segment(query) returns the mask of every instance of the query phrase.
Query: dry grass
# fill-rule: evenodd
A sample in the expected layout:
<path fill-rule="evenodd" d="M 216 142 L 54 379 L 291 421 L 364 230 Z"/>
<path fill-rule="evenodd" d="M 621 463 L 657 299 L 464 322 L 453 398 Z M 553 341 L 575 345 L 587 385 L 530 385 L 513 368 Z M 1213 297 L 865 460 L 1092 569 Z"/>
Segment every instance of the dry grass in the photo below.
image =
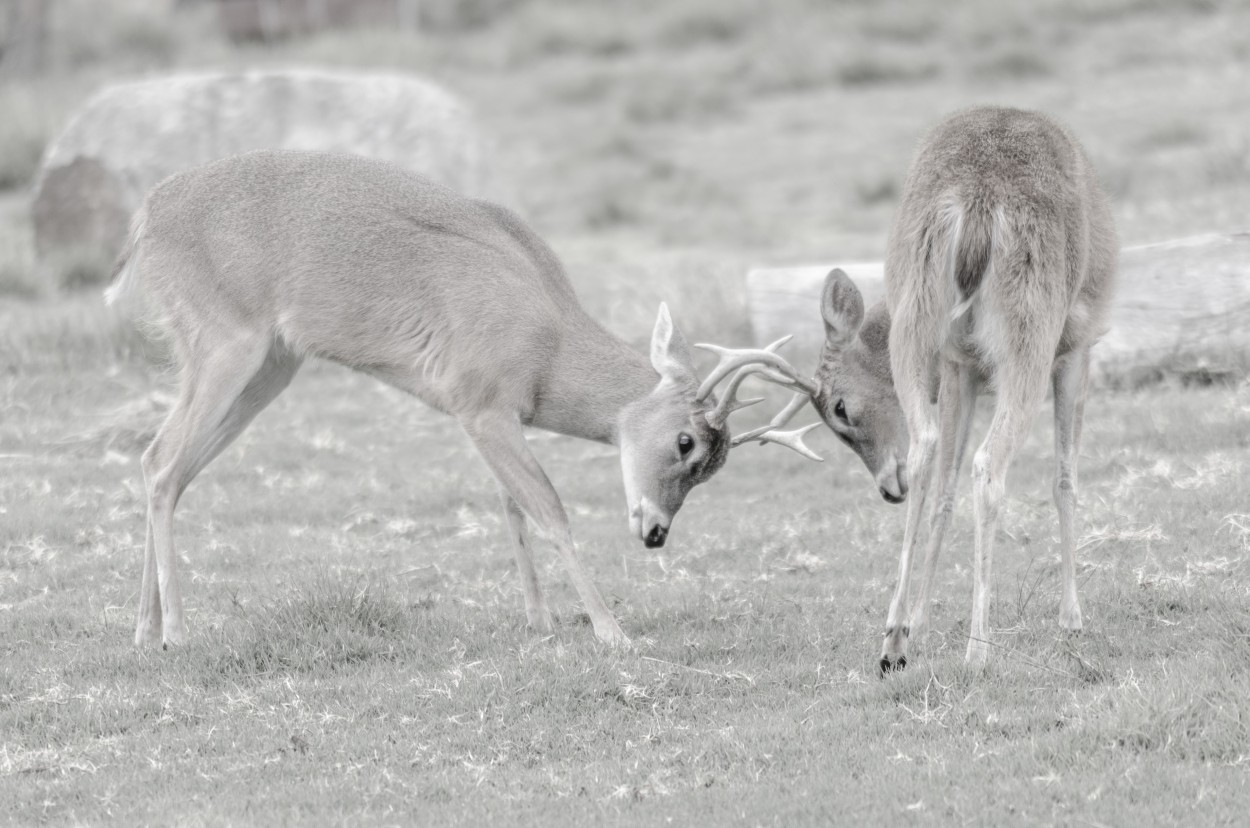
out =
<path fill-rule="evenodd" d="M 454 424 L 368 379 L 314 364 L 192 488 L 179 511 L 178 538 L 193 639 L 181 652 L 136 652 L 130 644 L 144 516 L 134 437 L 115 411 L 132 400 L 136 422 L 152 422 L 152 385 L 136 368 L 72 376 L 51 365 L 1 382 L 0 615 L 6 619 L 0 699 L 0 773 L 11 791 L 4 817 L 18 822 L 145 821 L 164 813 L 188 820 L 435 821 L 702 821 L 716 814 L 753 823 L 820 824 L 830 818 L 944 822 L 1013 814 L 1028 821 L 1180 820 L 1199 799 L 1211 823 L 1236 822 L 1246 804 L 1235 781 L 1244 771 L 1250 691 L 1244 426 L 1250 387 L 1101 395 L 1091 401 L 1086 441 L 1080 578 L 1087 632 L 1074 640 L 1057 631 L 1058 569 L 1049 486 L 1049 429 L 1041 416 L 1016 466 L 997 569 L 993 622 L 998 653 L 988 674 L 969 673 L 962 664 L 969 591 L 970 504 L 962 498 L 940 581 L 932 638 L 905 674 L 881 682 L 872 675 L 900 531 L 899 512 L 877 499 L 864 472 L 827 436 L 815 441 L 831 462 L 820 466 L 765 450 L 744 449 L 715 480 L 695 491 L 675 527 L 671 549 L 648 553 L 625 537 L 614 452 L 575 441 L 537 436 L 532 445 L 565 497 L 586 559 L 639 647 L 619 653 L 598 646 L 553 555 L 540 545 L 540 569 L 560 621 L 555 637 L 528 634 L 492 481 Z"/>
<path fill-rule="evenodd" d="M 742 448 L 718 477 L 693 492 L 662 555 L 644 551 L 625 538 L 615 453 L 599 446 L 535 434 L 532 445 L 566 500 L 586 561 L 639 647 L 619 653 L 599 647 L 547 547 L 537 555 L 561 624 L 550 638 L 527 633 L 493 482 L 454 423 L 367 379 L 315 364 L 192 487 L 178 513 L 177 536 L 193 638 L 180 652 L 137 652 L 129 645 L 145 518 L 137 459 L 171 393 L 159 352 L 89 292 L 67 294 L 35 270 L 22 200 L 35 144 L 100 81 L 162 68 L 299 63 L 398 68 L 432 75 L 476 102 L 517 202 L 563 257 L 589 310 L 630 341 L 644 341 L 661 298 L 693 340 L 745 341 L 742 274 L 753 263 L 879 257 L 907 158 L 920 131 L 950 108 L 987 100 L 1047 108 L 1077 127 L 1112 189 L 1126 243 L 1243 227 L 1250 203 L 1244 75 L 1250 52 L 1245 2 L 999 4 L 752 2 L 603 4 L 475 1 L 419 40 L 371 31 L 233 51 L 184 22 L 166 32 L 127 16 L 75 33 L 53 76 L 0 89 L 24 121 L 0 119 L 0 220 L 0 784 L 0 823 L 642 823 L 707 824 L 952 823 L 1237 824 L 1244 818 L 1250 687 L 1248 385 L 1164 383 L 1097 394 L 1090 402 L 1084 454 L 1080 575 L 1086 634 L 1060 636 L 1049 430 L 1041 416 L 1012 473 L 992 611 L 997 657 L 986 675 L 964 669 L 971 533 L 967 497 L 958 502 L 928 645 L 905 673 L 880 682 L 872 675 L 895 567 L 901 513 L 876 498 L 864 470 L 828 434 L 812 440 L 829 460 L 820 467 L 774 451 Z"/>

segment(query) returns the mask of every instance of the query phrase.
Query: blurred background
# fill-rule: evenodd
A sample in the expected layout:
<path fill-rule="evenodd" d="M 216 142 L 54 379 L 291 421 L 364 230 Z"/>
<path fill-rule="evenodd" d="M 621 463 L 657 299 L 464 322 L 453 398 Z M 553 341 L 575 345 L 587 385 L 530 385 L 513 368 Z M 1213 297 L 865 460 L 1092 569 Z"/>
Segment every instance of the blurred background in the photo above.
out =
<path fill-rule="evenodd" d="M 543 543 L 536 557 L 562 625 L 554 644 L 520 631 L 522 598 L 493 480 L 457 424 L 369 377 L 315 361 L 193 485 L 175 520 L 194 645 L 174 654 L 131 649 L 148 502 L 138 459 L 170 406 L 175 378 L 159 346 L 100 296 L 130 211 L 155 177 L 224 152 L 270 145 L 348 149 L 391 159 L 513 206 L 560 255 L 588 312 L 633 343 L 646 343 L 661 299 L 690 340 L 739 344 L 751 339 L 745 277 L 749 268 L 880 260 L 911 154 L 922 134 L 953 109 L 984 102 L 1042 109 L 1073 127 L 1104 181 L 1125 246 L 1250 228 L 1250 0 L 628 0 L 0 0 L 0 643 L 1 823 L 270 823 L 380 820 L 441 824 L 656 822 L 798 824 L 986 821 L 987 814 L 1068 824 L 1236 824 L 1244 818 L 1246 744 L 1250 743 L 1249 385 L 1184 388 L 1182 380 L 1091 398 L 1083 443 L 1080 569 L 1086 635 L 1056 637 L 1053 617 L 1059 594 L 1050 417 L 1039 416 L 1012 470 L 1010 514 L 1000 535 L 993 622 L 1003 653 L 989 681 L 962 669 L 973 509 L 961 498 L 941 571 L 927 663 L 890 682 L 873 681 L 904 513 L 880 499 L 863 465 L 824 428 L 809 435 L 823 465 L 770 448 L 735 451 L 730 468 L 692 492 L 662 556 L 627 538 L 616 452 L 587 442 L 534 434 L 530 445 L 563 497 L 587 566 L 641 649 L 609 654 L 594 645 L 558 558 Z M 1234 261 L 1146 251 L 1169 300 L 1212 281 L 1250 286 L 1244 235 Z M 783 403 L 772 389 L 770 402 L 737 415 L 746 429 Z M 1250 332 L 1246 297 L 1222 325 Z M 794 343 L 786 351 L 800 369 L 814 364 Z M 1249 345 L 1234 379 L 1250 375 Z"/>
<path fill-rule="evenodd" d="M 636 342 L 645 338 L 659 298 L 672 302 L 678 322 L 699 338 L 746 336 L 742 275 L 750 266 L 879 258 L 911 152 L 921 133 L 951 109 L 981 102 L 1042 108 L 1068 123 L 1088 148 L 1112 199 L 1125 245 L 1245 228 L 1250 204 L 1250 3 L 1216 0 L 1041 0 L 1031 3 L 777 0 L 635 0 L 629 3 L 513 0 L 2 0 L 0 24 L 0 320 L 9 356 L 31 358 L 57 347 L 123 353 L 136 344 L 100 306 L 98 289 L 111 267 L 112 252 L 60 257 L 37 241 L 32 209 L 47 148 L 97 93 L 111 85 L 189 73 L 309 70 L 398 74 L 436 85 L 465 107 L 464 141 L 480 157 L 480 192 L 512 205 L 558 250 L 590 311 Z M 395 155 L 424 140 L 421 107 L 382 106 L 349 92 L 329 111 L 317 95 L 302 99 L 295 79 L 290 110 L 272 116 L 352 125 L 354 140 Z M 142 151 L 145 134 L 167 130 L 172 146 L 193 144 L 218 129 L 211 99 L 192 119 L 162 124 L 150 111 L 94 120 L 73 146 Z M 258 144 L 272 140 L 264 109 L 227 126 L 236 140 Z M 72 182 L 58 196 L 90 214 L 102 196 Z M 396 126 L 396 108 L 414 109 Z"/>

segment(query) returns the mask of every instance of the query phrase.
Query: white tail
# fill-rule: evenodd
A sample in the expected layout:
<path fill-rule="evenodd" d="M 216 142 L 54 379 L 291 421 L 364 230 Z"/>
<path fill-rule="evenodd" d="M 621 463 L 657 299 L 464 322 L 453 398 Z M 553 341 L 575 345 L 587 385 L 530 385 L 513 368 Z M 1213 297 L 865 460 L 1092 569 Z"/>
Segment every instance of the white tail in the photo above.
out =
<path fill-rule="evenodd" d="M 172 539 L 174 508 L 187 485 L 289 382 L 307 356 L 318 356 L 370 374 L 457 418 L 499 481 L 531 626 L 550 631 L 553 622 L 529 551 L 526 517 L 556 545 L 600 640 L 619 643 L 628 641 L 576 555 L 562 502 L 527 447 L 521 428 L 527 425 L 620 446 L 631 530 L 649 547 L 661 546 L 688 491 L 722 467 L 731 444 L 725 422 L 736 401 L 716 402 L 710 389 L 737 366 L 765 364 L 768 378 L 796 388 L 807 385 L 774 350 L 733 353 L 701 388 L 685 340 L 661 305 L 648 360 L 586 316 L 552 251 L 511 212 L 485 202 L 471 200 L 391 165 L 349 156 L 293 152 L 259 152 L 231 158 L 173 176 L 154 189 L 137 217 L 107 298 L 140 286 L 168 336 L 182 371 L 180 396 L 142 460 L 148 497 L 148 525 L 135 643 L 181 644 L 186 631 Z"/>
<path fill-rule="evenodd" d="M 908 641 L 922 636 L 943 536 L 953 509 L 955 485 L 967 444 L 975 398 L 988 384 L 997 396 L 990 429 L 974 458 L 975 553 L 973 610 L 967 661 L 983 665 L 989 656 L 988 601 L 993 548 L 1007 470 L 1050 380 L 1054 391 L 1056 474 L 1054 492 L 1060 527 L 1063 589 L 1059 614 L 1060 627 L 1076 631 L 1082 624 L 1075 579 L 1074 530 L 1078 451 L 1091 345 L 1103 334 L 1113 286 L 1117 247 L 1111 215 L 1083 150 L 1066 130 L 1042 114 L 988 106 L 956 114 L 938 126 L 922 144 L 911 167 L 891 234 L 885 267 L 887 300 L 872 312 L 879 330 L 849 346 L 863 313 L 857 290 L 831 275 L 826 288 L 826 317 L 849 319 L 850 336 L 832 329 L 817 377 L 816 405 L 830 426 L 858 450 L 870 467 L 907 440 L 906 467 L 898 472 L 899 491 L 882 490 L 889 500 L 901 500 L 911 486 L 897 585 L 889 611 L 880 668 L 884 673 L 905 666 Z M 930 484 L 937 481 L 919 598 L 909 606 L 912 560 Z"/>
<path fill-rule="evenodd" d="M 132 289 L 134 278 L 133 274 L 138 264 L 137 249 L 140 240 L 144 234 L 146 227 L 147 214 L 146 207 L 141 207 L 133 217 L 126 243 L 116 263 L 109 287 L 105 291 L 104 295 L 106 304 L 112 305 L 118 302 Z"/>

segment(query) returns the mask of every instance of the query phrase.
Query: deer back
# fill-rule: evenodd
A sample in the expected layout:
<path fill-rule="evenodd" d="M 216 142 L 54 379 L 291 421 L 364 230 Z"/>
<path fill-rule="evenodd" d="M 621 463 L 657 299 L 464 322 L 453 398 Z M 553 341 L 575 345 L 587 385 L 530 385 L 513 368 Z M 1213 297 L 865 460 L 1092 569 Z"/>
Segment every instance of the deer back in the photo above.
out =
<path fill-rule="evenodd" d="M 524 409 L 554 352 L 571 329 L 595 325 L 582 310 L 556 257 L 520 220 L 504 208 L 470 199 L 398 167 L 353 156 L 264 150 L 221 161 L 168 178 L 148 196 L 141 249 L 144 289 L 176 339 L 214 333 L 270 331 L 299 353 L 317 355 L 388 378 L 445 410 L 512 404 Z"/>
<path fill-rule="evenodd" d="M 901 205 L 891 231 L 885 270 L 888 301 L 893 311 L 903 305 L 922 310 L 899 335 L 918 337 L 929 351 L 950 345 L 951 330 L 975 300 L 981 318 L 964 320 L 970 325 L 993 325 L 988 317 L 1007 307 L 1031 321 L 1030 330 L 1059 332 L 1056 356 L 1095 340 L 1106 328 L 1118 245 L 1106 199 L 1083 149 L 1067 129 L 1041 113 L 998 107 L 981 107 L 954 114 L 924 139 L 910 168 Z M 993 339 L 1011 335 L 1010 330 L 984 331 L 979 342 L 955 342 L 963 357 L 993 364 Z"/>

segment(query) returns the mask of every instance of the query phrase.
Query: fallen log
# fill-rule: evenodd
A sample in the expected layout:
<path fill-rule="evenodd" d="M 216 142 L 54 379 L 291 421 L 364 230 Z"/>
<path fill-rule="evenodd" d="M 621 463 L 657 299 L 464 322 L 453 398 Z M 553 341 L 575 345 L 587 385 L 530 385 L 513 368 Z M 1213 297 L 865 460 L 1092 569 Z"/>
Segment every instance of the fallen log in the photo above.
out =
<path fill-rule="evenodd" d="M 1098 384 L 1135 386 L 1169 376 L 1198 381 L 1234 379 L 1250 375 L 1250 233 L 1205 235 L 1122 249 L 1117 290 L 1110 317 L 1110 329 L 1093 349 L 1092 380 Z M 762 345 L 791 332 L 796 337 L 787 350 L 801 367 L 815 365 L 824 336 L 818 301 L 825 276 L 832 267 L 842 267 L 859 287 L 868 307 L 885 295 L 882 263 L 836 263 L 828 265 L 753 269 L 747 275 L 747 303 L 755 341 Z"/>

